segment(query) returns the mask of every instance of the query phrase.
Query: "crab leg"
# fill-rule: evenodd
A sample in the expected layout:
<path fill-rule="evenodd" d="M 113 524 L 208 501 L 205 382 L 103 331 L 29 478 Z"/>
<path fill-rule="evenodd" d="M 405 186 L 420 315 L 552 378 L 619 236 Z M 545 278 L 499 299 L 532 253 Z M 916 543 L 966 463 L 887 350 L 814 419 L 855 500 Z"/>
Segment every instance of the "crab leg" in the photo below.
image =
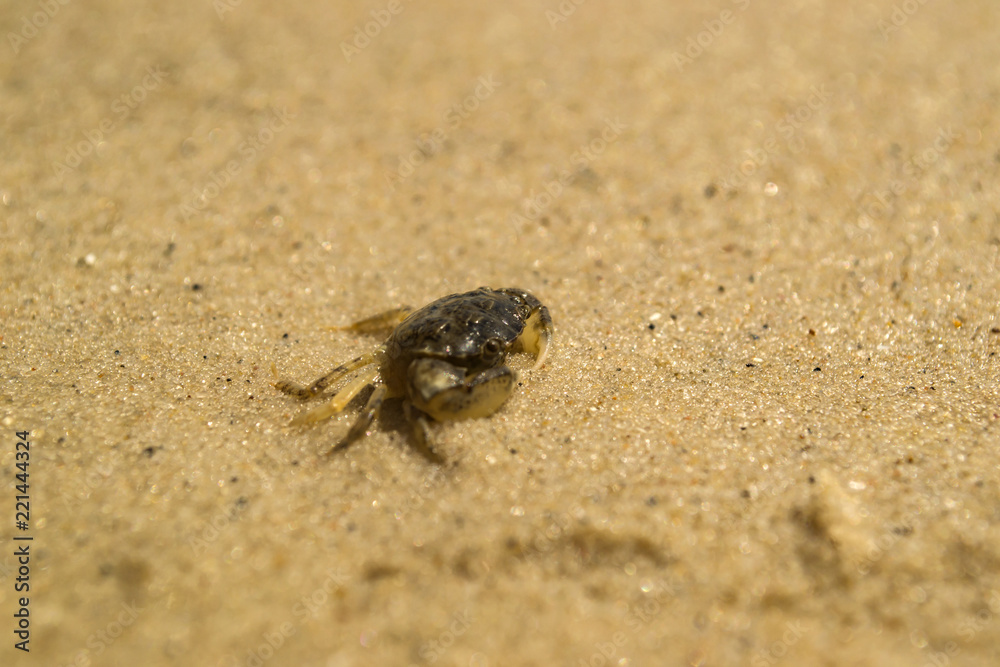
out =
<path fill-rule="evenodd" d="M 438 464 L 442 464 L 444 460 L 433 448 L 431 444 L 431 438 L 429 425 L 427 416 L 413 405 L 410 401 L 403 401 L 404 413 L 411 426 L 414 443 L 417 450 L 429 460 Z"/>
<path fill-rule="evenodd" d="M 308 387 L 291 380 L 281 380 L 272 385 L 281 392 L 295 396 L 300 399 L 305 400 L 315 397 L 322 392 L 325 388 L 353 371 L 376 362 L 379 349 L 337 367 L 325 375 L 319 378 Z"/>
<path fill-rule="evenodd" d="M 348 330 L 363 333 L 375 333 L 394 328 L 397 325 L 408 315 L 415 310 L 410 306 L 402 306 L 372 316 L 345 326 L 332 327 L 333 330 Z"/>
<path fill-rule="evenodd" d="M 327 419 L 345 408 L 353 398 L 378 377 L 378 368 L 373 368 L 362 373 L 352 382 L 337 392 L 329 402 L 294 419 L 290 424 L 294 426 L 316 422 Z"/>
<path fill-rule="evenodd" d="M 367 435 L 368 429 L 374 420 L 378 415 L 387 392 L 387 387 L 384 385 L 378 385 L 370 397 L 361 413 L 343 440 L 342 440 L 330 450 L 331 452 L 346 448 L 351 444 L 363 436 Z"/>

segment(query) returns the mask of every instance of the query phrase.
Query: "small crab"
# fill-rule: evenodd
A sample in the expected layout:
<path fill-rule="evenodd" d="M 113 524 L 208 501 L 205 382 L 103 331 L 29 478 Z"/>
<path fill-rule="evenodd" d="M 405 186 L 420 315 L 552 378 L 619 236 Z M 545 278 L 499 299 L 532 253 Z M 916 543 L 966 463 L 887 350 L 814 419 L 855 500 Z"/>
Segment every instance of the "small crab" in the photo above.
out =
<path fill-rule="evenodd" d="M 393 328 L 390 336 L 378 348 L 330 371 L 307 387 L 286 379 L 273 384 L 279 390 L 304 400 L 318 396 L 331 384 L 360 369 L 366 369 L 325 403 L 293 420 L 292 425 L 316 423 L 342 411 L 356 395 L 370 385 L 376 386 L 356 422 L 333 450 L 342 449 L 366 434 L 386 398 L 403 398 L 404 411 L 420 448 L 436 457 L 429 447 L 428 417 L 441 421 L 486 417 L 498 410 L 512 391 L 518 375 L 504 363 L 509 352 L 526 352 L 536 355 L 535 370 L 543 365 L 554 327 L 547 308 L 531 294 L 518 288 L 481 289 L 443 297 L 416 311 L 409 307 L 394 309 L 342 328 L 367 333 Z"/>

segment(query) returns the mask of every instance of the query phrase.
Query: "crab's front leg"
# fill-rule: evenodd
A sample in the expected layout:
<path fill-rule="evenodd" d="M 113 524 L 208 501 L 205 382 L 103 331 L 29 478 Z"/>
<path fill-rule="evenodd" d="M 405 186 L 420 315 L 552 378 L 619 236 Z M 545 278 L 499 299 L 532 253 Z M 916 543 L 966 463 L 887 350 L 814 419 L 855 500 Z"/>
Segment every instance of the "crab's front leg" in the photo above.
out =
<path fill-rule="evenodd" d="M 272 386 L 282 392 L 296 397 L 303 400 L 309 399 L 319 395 L 332 383 L 337 381 L 354 371 L 378 362 L 382 349 L 378 348 L 374 351 L 361 356 L 345 364 L 340 365 L 308 386 L 304 386 L 292 380 L 277 380 Z M 272 374 L 277 374 L 276 368 L 272 365 Z M 359 389 L 364 387 L 363 383 Z"/>
<path fill-rule="evenodd" d="M 388 330 L 390 331 L 406 318 L 414 309 L 410 306 L 402 306 L 375 315 L 346 326 L 342 326 L 332 327 L 333 330 L 349 330 L 362 333 L 372 334 Z"/>
<path fill-rule="evenodd" d="M 408 371 L 409 397 L 414 407 L 440 421 L 485 417 L 495 412 L 511 394 L 517 375 L 507 366 L 495 367 L 470 376 L 465 368 L 459 367 L 439 359 L 423 358 L 411 362 Z"/>

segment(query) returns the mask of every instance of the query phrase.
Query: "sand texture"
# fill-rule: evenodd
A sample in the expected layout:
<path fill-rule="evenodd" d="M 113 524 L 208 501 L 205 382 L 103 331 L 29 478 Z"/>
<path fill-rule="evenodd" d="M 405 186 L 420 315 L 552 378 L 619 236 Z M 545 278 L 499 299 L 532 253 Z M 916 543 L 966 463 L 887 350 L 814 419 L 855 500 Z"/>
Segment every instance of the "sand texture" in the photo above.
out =
<path fill-rule="evenodd" d="M 0 56 L 0 427 L 0 665 L 417 666 L 963 666 L 1000 664 L 1000 8 L 995 1 L 559 2 L 77 2 L 3 2 Z M 440 465 L 414 447 L 400 401 L 389 401 L 369 436 L 344 452 L 325 454 L 355 421 L 366 393 L 329 421 L 303 429 L 288 423 L 309 407 L 275 390 L 272 372 L 304 382 L 378 345 L 380 337 L 335 328 L 402 304 L 419 305 L 482 285 L 527 288 L 550 307 L 557 333 L 543 369 L 517 354 L 520 385 L 493 417 L 431 426 Z M 15 524 L 16 475 L 27 469 L 30 521 Z M 22 596 L 30 597 L 30 653 L 14 648 Z M 29 592 L 17 592 L 19 546 L 30 545 Z M 29 430 L 29 464 L 18 471 L 17 432 Z"/>

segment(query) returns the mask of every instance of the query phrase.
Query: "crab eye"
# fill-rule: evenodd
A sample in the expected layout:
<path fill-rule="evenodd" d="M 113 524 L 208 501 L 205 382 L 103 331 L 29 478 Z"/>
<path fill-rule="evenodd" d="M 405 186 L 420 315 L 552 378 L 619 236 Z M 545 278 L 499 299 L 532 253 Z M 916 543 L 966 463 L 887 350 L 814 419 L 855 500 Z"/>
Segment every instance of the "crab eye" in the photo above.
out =
<path fill-rule="evenodd" d="M 501 352 L 502 348 L 501 343 L 495 339 L 489 339 L 482 345 L 481 351 L 484 357 L 491 358 L 495 357 Z"/>

